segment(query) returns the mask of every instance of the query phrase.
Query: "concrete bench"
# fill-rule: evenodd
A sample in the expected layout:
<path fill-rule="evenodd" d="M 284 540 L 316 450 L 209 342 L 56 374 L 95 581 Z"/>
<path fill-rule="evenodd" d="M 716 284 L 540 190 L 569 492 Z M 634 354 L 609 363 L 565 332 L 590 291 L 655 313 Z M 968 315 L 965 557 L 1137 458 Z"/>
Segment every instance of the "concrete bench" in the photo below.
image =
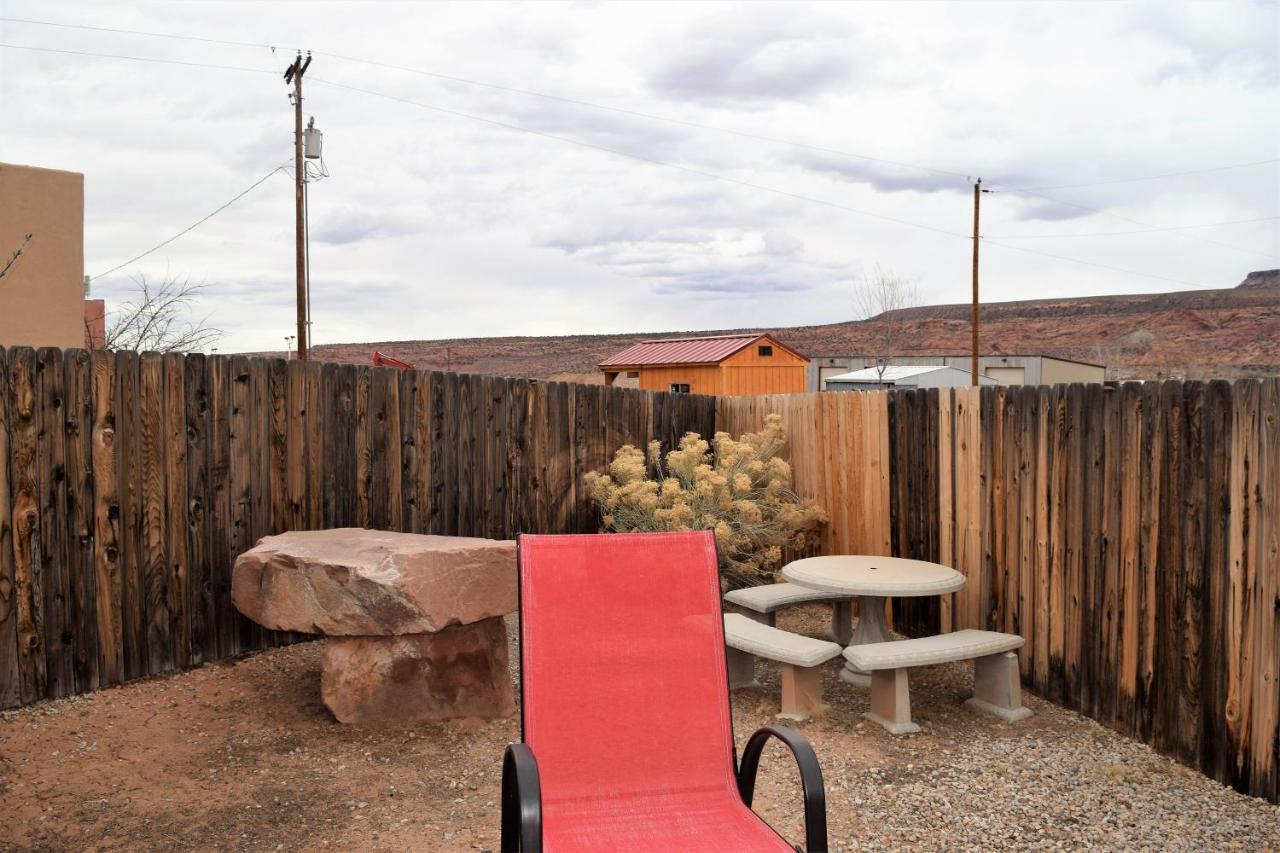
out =
<path fill-rule="evenodd" d="M 918 732 L 919 728 L 911 719 L 907 672 L 908 668 L 971 659 L 975 661 L 975 696 L 965 701 L 967 706 L 1011 722 L 1029 717 L 1032 712 L 1021 704 L 1019 672 L 1016 650 L 1024 645 L 1024 639 L 1015 635 L 978 630 L 962 630 L 951 633 L 921 638 L 850 646 L 843 651 L 844 657 L 859 670 L 871 673 L 871 709 L 865 716 L 895 734 Z"/>
<path fill-rule="evenodd" d="M 736 613 L 724 614 L 728 669 L 731 689 L 758 685 L 754 672 L 756 656 L 766 658 L 781 663 L 781 711 L 777 717 L 802 722 L 824 707 L 821 698 L 821 665 L 839 656 L 842 648 L 836 643 L 807 637 L 778 629 Z"/>
<path fill-rule="evenodd" d="M 826 635 L 831 640 L 843 646 L 850 643 L 852 636 L 852 622 L 850 608 L 851 596 L 817 590 L 786 582 L 732 590 L 724 595 L 725 601 L 747 611 L 746 616 L 771 627 L 775 626 L 776 611 L 785 607 L 815 602 L 830 602 L 832 609 L 832 624 Z"/>

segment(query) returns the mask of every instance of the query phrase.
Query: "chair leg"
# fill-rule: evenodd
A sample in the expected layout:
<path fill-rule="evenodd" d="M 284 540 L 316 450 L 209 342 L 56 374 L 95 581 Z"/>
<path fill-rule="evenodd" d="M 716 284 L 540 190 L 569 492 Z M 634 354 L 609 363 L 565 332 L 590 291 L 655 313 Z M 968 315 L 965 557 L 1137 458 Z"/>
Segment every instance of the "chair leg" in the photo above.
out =
<path fill-rule="evenodd" d="M 832 614 L 831 626 L 826 633 L 826 638 L 842 646 L 849 646 L 852 641 L 853 630 L 851 609 L 853 603 L 848 600 L 838 600 L 831 602 Z"/>
<path fill-rule="evenodd" d="M 919 732 L 921 728 L 911 720 L 911 714 L 908 681 L 908 670 L 904 668 L 874 671 L 871 676 L 871 710 L 863 716 L 879 724 L 893 734 L 903 734 Z"/>
<path fill-rule="evenodd" d="M 1009 723 L 1030 717 L 1032 712 L 1021 703 L 1020 679 L 1017 655 L 1011 651 L 975 659 L 975 695 L 964 703 L 969 707 L 980 712 L 989 713 Z"/>
<path fill-rule="evenodd" d="M 826 709 L 826 705 L 822 702 L 821 666 L 800 667 L 789 664 L 781 664 L 781 710 L 776 718 L 800 722 L 806 721 L 815 713 L 820 713 Z"/>
<path fill-rule="evenodd" d="M 756 659 L 754 655 L 731 647 L 726 647 L 726 660 L 728 672 L 730 689 L 734 690 L 742 688 L 761 687 L 755 676 L 755 669 Z"/>

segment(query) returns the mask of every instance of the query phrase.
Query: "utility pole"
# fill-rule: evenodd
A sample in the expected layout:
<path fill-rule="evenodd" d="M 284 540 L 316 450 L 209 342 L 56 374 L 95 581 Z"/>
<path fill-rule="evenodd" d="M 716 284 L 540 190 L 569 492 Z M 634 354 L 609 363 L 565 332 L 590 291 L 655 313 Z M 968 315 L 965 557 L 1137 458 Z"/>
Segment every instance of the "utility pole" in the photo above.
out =
<path fill-rule="evenodd" d="M 980 197 L 982 193 L 991 191 L 981 188 L 982 180 L 980 176 L 974 184 L 973 218 L 972 294 L 971 343 L 971 378 L 973 387 L 979 386 L 979 327 L 980 323 L 979 298 L 979 255 L 980 233 L 979 229 L 980 211 Z"/>
<path fill-rule="evenodd" d="M 305 206 L 304 195 L 305 163 L 303 151 L 302 96 L 302 79 L 312 60 L 310 53 L 304 58 L 299 50 L 296 58 L 286 70 L 284 76 L 285 82 L 293 84 L 292 98 L 295 114 L 295 175 L 296 243 L 297 311 L 297 359 L 306 360 L 308 356 L 307 273 L 305 243 Z"/>

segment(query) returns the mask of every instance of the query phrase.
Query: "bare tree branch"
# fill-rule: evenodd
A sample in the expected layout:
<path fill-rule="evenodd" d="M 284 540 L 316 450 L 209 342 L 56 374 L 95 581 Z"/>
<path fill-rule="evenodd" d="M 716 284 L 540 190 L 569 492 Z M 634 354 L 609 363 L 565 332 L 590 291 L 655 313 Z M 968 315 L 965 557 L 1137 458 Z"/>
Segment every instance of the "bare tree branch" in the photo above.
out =
<path fill-rule="evenodd" d="M 907 344 L 908 319 L 904 309 L 915 307 L 922 303 L 916 280 L 882 268 L 878 264 L 872 271 L 864 273 L 853 283 L 853 303 L 856 319 L 875 321 L 870 325 L 880 342 L 876 363 L 878 380 L 882 385 L 889 358 L 900 354 Z"/>
<path fill-rule="evenodd" d="M 28 232 L 18 246 L 0 269 L 0 279 L 5 276 L 23 254 L 33 235 Z"/>
<path fill-rule="evenodd" d="M 134 300 L 121 304 L 112 315 L 106 334 L 107 349 L 170 352 L 184 352 L 206 349 L 224 336 L 223 331 L 209 324 L 209 315 L 195 321 L 188 317 L 193 304 L 208 285 L 167 277 L 157 284 L 140 275 L 135 277 L 137 295 Z"/>

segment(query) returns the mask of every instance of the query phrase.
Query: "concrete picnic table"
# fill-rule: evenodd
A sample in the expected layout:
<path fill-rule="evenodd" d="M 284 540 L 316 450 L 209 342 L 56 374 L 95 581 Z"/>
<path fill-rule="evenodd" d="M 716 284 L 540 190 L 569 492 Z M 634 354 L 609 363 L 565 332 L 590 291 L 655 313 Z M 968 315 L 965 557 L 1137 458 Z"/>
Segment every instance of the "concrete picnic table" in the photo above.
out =
<path fill-rule="evenodd" d="M 867 555 L 834 555 L 801 559 L 785 566 L 781 571 L 787 581 L 807 588 L 857 597 L 859 604 L 859 620 L 849 645 L 883 642 L 890 639 L 884 619 L 885 598 L 894 597 L 916 597 L 948 594 L 960 590 L 965 585 L 965 577 L 950 567 L 919 560 Z M 847 662 L 839 675 L 842 680 L 863 686 L 870 685 L 870 675 L 857 670 Z"/>

